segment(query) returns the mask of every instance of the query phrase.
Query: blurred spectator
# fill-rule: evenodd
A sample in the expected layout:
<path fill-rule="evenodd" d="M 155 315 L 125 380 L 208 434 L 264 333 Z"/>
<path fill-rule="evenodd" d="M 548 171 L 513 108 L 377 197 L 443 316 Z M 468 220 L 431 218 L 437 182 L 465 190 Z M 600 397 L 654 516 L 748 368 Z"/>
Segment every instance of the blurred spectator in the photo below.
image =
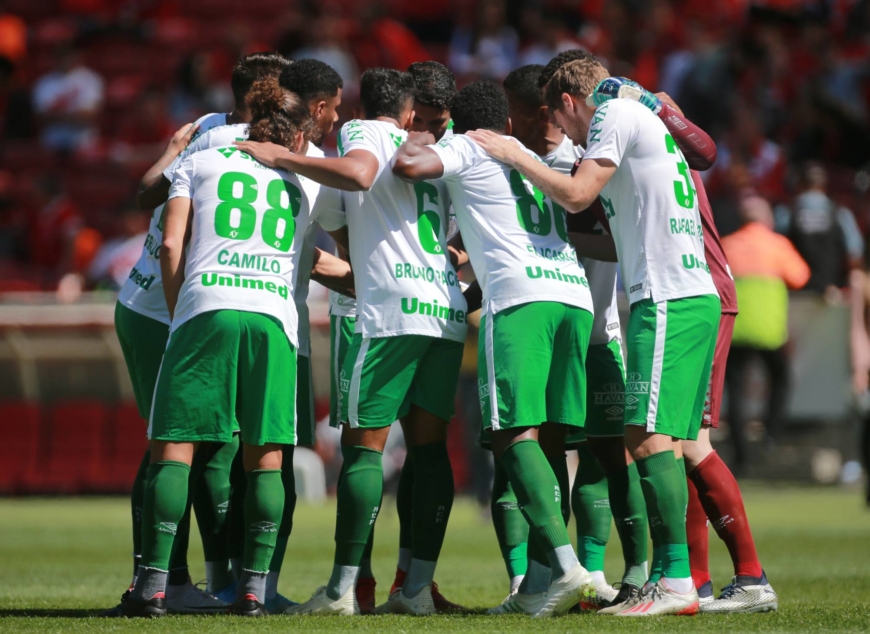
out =
<path fill-rule="evenodd" d="M 143 95 L 137 100 L 133 111 L 125 120 L 116 137 L 116 145 L 112 154 L 117 160 L 128 161 L 147 161 L 160 154 L 174 130 L 169 123 L 166 99 L 162 93 L 154 89 L 147 89 Z"/>
<path fill-rule="evenodd" d="M 66 193 L 59 175 L 49 173 L 37 178 L 31 198 L 34 210 L 30 220 L 30 247 L 31 261 L 51 279 L 55 279 L 74 268 L 75 244 L 76 236 L 82 227 L 82 221 L 77 208 Z"/>
<path fill-rule="evenodd" d="M 502 79 L 517 66 L 519 39 L 516 32 L 506 21 L 506 8 L 504 0 L 481 0 L 476 19 L 471 23 L 457 23 L 450 45 L 449 58 L 449 65 L 457 75 L 474 76 L 487 79 Z"/>
<path fill-rule="evenodd" d="M 27 88 L 22 85 L 15 67 L 8 58 L 0 57 L 0 138 L 11 139 L 20 139 L 32 137 L 34 133 L 33 116 L 29 92 Z"/>
<path fill-rule="evenodd" d="M 204 53 L 197 53 L 186 58 L 179 69 L 177 84 L 169 96 L 170 130 L 174 130 L 186 123 L 197 120 L 201 116 L 210 112 L 228 112 L 232 107 L 232 99 L 228 97 L 228 86 L 216 84 L 213 66 L 210 56 Z"/>
<path fill-rule="evenodd" d="M 740 313 L 736 319 L 726 373 L 726 384 L 728 392 L 728 418 L 731 440 L 734 450 L 734 472 L 742 470 L 747 463 L 746 416 L 744 410 L 748 370 L 752 361 L 757 358 L 764 364 L 768 375 L 767 413 L 764 420 L 769 438 L 775 436 L 787 405 L 789 374 L 786 346 L 788 338 L 788 291 L 802 288 L 810 278 L 810 269 L 789 240 L 773 231 L 773 214 L 767 201 L 757 195 L 743 199 L 740 210 L 744 225 L 740 230 L 722 239 L 722 243 L 734 277 Z"/>
<path fill-rule="evenodd" d="M 580 47 L 578 43 L 571 35 L 564 26 L 564 22 L 557 13 L 535 5 L 524 7 L 521 20 L 521 26 L 525 42 L 517 64 L 522 65 L 539 64 L 544 66 L 560 52 Z"/>
<path fill-rule="evenodd" d="M 98 139 L 98 119 L 102 108 L 104 95 L 104 83 L 101 77 L 83 65 L 78 50 L 70 46 L 61 46 L 55 52 L 55 62 L 54 69 L 36 81 L 33 92 L 34 107 L 42 126 L 41 143 L 48 148 L 70 153 L 92 147 Z"/>
<path fill-rule="evenodd" d="M 316 59 L 330 65 L 342 78 L 344 83 L 343 94 L 355 95 L 358 89 L 359 71 L 355 58 L 345 43 L 341 20 L 332 7 L 321 10 L 311 18 L 305 31 L 305 44 L 291 53 L 291 57 L 295 59 Z"/>
<path fill-rule="evenodd" d="M 15 180 L 10 172 L 3 170 L 0 174 L 0 262 L 25 262 L 28 254 L 27 245 L 27 219 L 26 210 L 19 205 L 15 194 Z"/>
<path fill-rule="evenodd" d="M 90 264 L 87 271 L 88 285 L 101 289 L 118 291 L 135 265 L 142 252 L 142 247 L 148 232 L 150 216 L 139 211 L 134 209 L 124 212 L 118 219 L 119 231 L 118 235 L 102 243 Z"/>
<path fill-rule="evenodd" d="M 20 62 L 25 56 L 27 48 L 27 28 L 25 22 L 19 17 L 7 11 L 7 0 L 0 0 L 0 57 L 4 57 L 15 63 Z"/>
<path fill-rule="evenodd" d="M 801 177 L 802 193 L 794 200 L 791 217 L 786 216 L 787 224 L 781 232 L 788 236 L 811 269 L 811 277 L 805 289 L 821 294 L 833 289 L 842 288 L 848 285 L 848 270 L 859 265 L 864 251 L 864 241 L 851 210 L 836 204 L 827 194 L 827 173 L 819 163 L 808 163 L 803 169 Z"/>
<path fill-rule="evenodd" d="M 413 63 L 432 59 L 432 57 L 414 33 L 404 25 L 388 15 L 386 8 L 380 3 L 372 2 L 370 3 L 361 3 L 358 10 L 358 18 L 352 44 L 356 59 L 362 68 L 383 67 L 405 69 Z"/>

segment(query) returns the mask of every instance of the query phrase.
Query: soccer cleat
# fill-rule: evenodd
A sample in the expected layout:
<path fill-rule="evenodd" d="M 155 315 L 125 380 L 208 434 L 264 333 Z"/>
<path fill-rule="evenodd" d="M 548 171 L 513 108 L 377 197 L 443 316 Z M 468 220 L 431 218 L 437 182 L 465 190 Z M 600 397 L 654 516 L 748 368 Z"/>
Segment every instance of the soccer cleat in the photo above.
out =
<path fill-rule="evenodd" d="M 360 611 L 354 588 L 349 589 L 343 596 L 336 600 L 331 599 L 326 593 L 326 586 L 319 587 L 309 600 L 304 603 L 292 606 L 286 610 L 284 614 L 301 615 L 330 614 L 348 616 L 359 615 Z"/>
<path fill-rule="evenodd" d="M 603 580 L 598 581 L 593 579 L 595 595 L 587 598 L 582 598 L 578 604 L 579 611 L 596 611 L 611 605 L 614 599 L 617 597 L 618 593 L 616 589 L 609 585 Z"/>
<path fill-rule="evenodd" d="M 581 600 L 589 598 L 594 595 L 594 585 L 591 574 L 578 563 L 570 570 L 550 583 L 544 605 L 534 614 L 532 618 L 544 618 L 564 614 Z"/>
<path fill-rule="evenodd" d="M 763 570 L 761 577 L 735 576 L 730 585 L 724 588 L 719 598 L 701 605 L 701 611 L 706 614 L 745 613 L 770 612 L 778 610 L 778 596 L 770 585 Z"/>
<path fill-rule="evenodd" d="M 699 601 L 698 594 L 694 587 L 689 593 L 684 594 L 678 593 L 668 587 L 663 577 L 635 604 L 620 611 L 615 615 L 622 617 L 639 617 L 665 615 L 676 615 L 689 616 L 697 614 L 699 610 Z"/>
<path fill-rule="evenodd" d="M 618 593 L 609 606 L 601 609 L 596 613 L 604 615 L 614 615 L 625 609 L 638 603 L 642 598 L 644 594 L 643 589 L 631 584 L 625 583 L 621 583 Z"/>
<path fill-rule="evenodd" d="M 240 600 L 232 604 L 228 611 L 235 616 L 253 617 L 261 617 L 267 615 L 267 611 L 263 603 L 261 603 L 255 595 L 248 593 Z"/>
<path fill-rule="evenodd" d="M 264 605 L 266 612 L 270 615 L 284 614 L 287 609 L 292 606 L 298 605 L 298 603 L 287 598 L 280 594 L 276 594 L 276 596 L 271 599 L 266 599 Z"/>
<path fill-rule="evenodd" d="M 375 595 L 376 582 L 374 578 L 361 578 L 357 580 L 356 591 L 356 597 L 359 608 L 361 614 L 366 615 L 374 612 L 376 602 Z"/>
<path fill-rule="evenodd" d="M 221 590 L 213 594 L 214 597 L 227 604 L 231 604 L 235 601 L 235 597 L 237 592 L 237 583 L 234 581 Z"/>
<path fill-rule="evenodd" d="M 165 616 L 167 613 L 165 598 L 165 594 L 161 592 L 156 594 L 151 598 L 145 601 L 133 599 L 131 595 L 121 604 L 122 608 L 122 612 L 121 616 L 128 618 L 153 618 Z"/>
<path fill-rule="evenodd" d="M 419 616 L 428 616 L 436 613 L 436 610 L 433 598 L 433 592 L 431 584 L 423 587 L 415 597 L 407 597 L 401 588 L 390 595 L 387 601 L 373 610 L 375 614 L 403 614 Z"/>
<path fill-rule="evenodd" d="M 699 597 L 699 606 L 703 613 L 703 606 L 712 602 L 714 599 L 712 587 L 712 581 L 708 580 L 701 587 L 697 589 Z"/>
<path fill-rule="evenodd" d="M 493 615 L 516 614 L 522 614 L 533 615 L 543 608 L 546 602 L 547 597 L 547 593 L 543 592 L 531 594 L 524 594 L 514 591 L 498 606 L 488 609 L 487 614 Z"/>
<path fill-rule="evenodd" d="M 188 580 L 187 584 L 177 585 L 166 585 L 166 608 L 169 614 L 209 614 L 224 613 L 230 607 L 230 603 L 221 600 L 195 586 Z"/>
<path fill-rule="evenodd" d="M 121 596 L 119 604 L 102 612 L 99 616 L 106 618 L 115 618 L 124 616 L 123 609 L 124 603 L 128 600 L 132 593 L 133 585 L 131 585 Z"/>
<path fill-rule="evenodd" d="M 432 597 L 435 607 L 437 613 L 463 612 L 467 609 L 458 604 L 448 601 L 440 592 L 437 583 L 433 581 L 431 585 L 432 590 L 431 591 Z"/>

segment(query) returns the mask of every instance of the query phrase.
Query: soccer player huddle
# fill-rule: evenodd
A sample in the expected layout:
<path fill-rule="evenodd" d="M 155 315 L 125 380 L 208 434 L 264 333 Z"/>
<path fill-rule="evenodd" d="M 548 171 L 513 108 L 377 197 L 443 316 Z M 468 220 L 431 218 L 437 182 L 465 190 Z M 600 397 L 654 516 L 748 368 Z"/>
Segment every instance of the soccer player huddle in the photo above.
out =
<path fill-rule="evenodd" d="M 567 51 L 544 66 L 523 66 L 499 84 L 480 80 L 457 90 L 449 69 L 433 61 L 414 64 L 405 72 L 375 67 L 361 75 L 359 117 L 341 126 L 336 157 L 326 157 L 319 146 L 337 121 L 343 80 L 323 62 L 256 53 L 240 60 L 233 73 L 234 112 L 209 115 L 180 130 L 140 184 L 139 206 L 155 210 L 143 252 L 119 298 L 115 322 L 150 441 L 133 492 L 134 579 L 112 616 L 158 616 L 169 613 L 298 614 L 430 614 L 465 610 L 441 596 L 434 577 L 454 498 L 453 475 L 446 444 L 470 313 L 481 310 L 477 355 L 482 443 L 494 453 L 493 522 L 510 580 L 509 596 L 489 614 L 522 613 L 542 618 L 580 609 L 621 616 L 771 611 L 778 601 L 759 563 L 736 481 L 710 445 L 710 429 L 717 426 L 726 355 L 737 309 L 734 288 L 699 173 L 715 161 L 715 144 L 666 97 L 609 74 L 596 58 L 582 51 Z M 307 294 L 310 278 L 330 288 L 331 424 L 340 428 L 343 463 L 338 483 L 334 565 L 329 580 L 302 604 L 295 603 L 276 592 L 295 510 L 294 446 L 314 444 Z M 397 496 L 401 529 L 397 573 L 386 601 L 376 606 L 371 557 L 374 529 L 383 496 L 382 456 L 390 428 L 398 420 L 408 449 Z M 736 572 L 731 584 L 714 599 L 707 561 L 707 518 L 728 547 Z M 196 515 L 206 557 L 207 588 L 191 585 L 186 558 L 192 508 Z M 604 552 L 613 519 L 626 563 L 620 583 L 609 586 L 603 574 Z M 617 261 L 630 304 L 625 361 L 616 297 Z M 335 255 L 314 247 L 318 226 L 335 239 Z M 580 463 L 571 488 L 566 459 L 566 450 L 577 450 Z M 577 551 L 572 547 L 566 525 L 573 509 L 577 527 Z M 477 281 L 467 288 L 456 272 L 468 264 Z"/>

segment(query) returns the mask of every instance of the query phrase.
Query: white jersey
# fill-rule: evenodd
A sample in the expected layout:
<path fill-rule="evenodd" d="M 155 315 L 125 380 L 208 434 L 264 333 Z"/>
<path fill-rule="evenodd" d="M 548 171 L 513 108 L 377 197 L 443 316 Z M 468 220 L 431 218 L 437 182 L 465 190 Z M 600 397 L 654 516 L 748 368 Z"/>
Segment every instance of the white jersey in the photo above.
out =
<path fill-rule="evenodd" d="M 613 262 L 605 262 L 585 257 L 579 255 L 579 259 L 585 270 L 594 307 L 594 318 L 590 341 L 590 345 L 606 344 L 615 339 L 621 339 L 620 323 L 617 302 L 616 282 L 617 276 L 617 264 Z M 582 147 L 575 145 L 566 135 L 561 144 L 548 154 L 543 159 L 551 168 L 562 173 L 570 174 L 577 159 L 582 158 L 584 151 Z M 604 228 L 596 221 L 595 233 L 604 233 Z"/>
<path fill-rule="evenodd" d="M 160 248 L 162 244 L 163 215 L 164 205 L 160 205 L 152 214 L 148 233 L 139 259 L 120 290 L 118 301 L 131 310 L 168 325 L 170 320 L 163 290 L 159 258 Z M 227 115 L 222 113 L 211 113 L 199 119 L 194 125 L 198 125 L 199 129 L 190 146 L 183 154 L 189 154 L 188 150 L 194 145 L 201 150 L 216 146 L 201 141 L 203 136 L 215 127 L 225 126 Z M 173 170 L 168 177 L 164 174 L 171 183 Z M 178 157 L 173 163 L 175 167 L 179 162 Z"/>
<path fill-rule="evenodd" d="M 318 219 L 322 227 L 329 231 L 334 231 L 346 226 L 347 220 L 344 199 L 344 195 L 355 195 L 355 192 L 345 192 L 329 187 L 323 187 L 315 205 L 313 213 Z M 357 303 L 355 299 L 331 290 L 328 292 L 329 314 L 341 317 L 357 317 Z M 339 256 L 337 248 L 334 255 Z"/>
<path fill-rule="evenodd" d="M 344 208 L 349 235 L 351 264 L 354 271 L 357 303 L 357 332 L 366 337 L 384 337 L 402 335 L 423 335 L 459 341 L 465 341 L 467 305 L 461 291 L 457 274 L 448 257 L 445 236 L 448 218 L 449 200 L 444 184 L 423 183 L 415 185 L 403 181 L 392 173 L 391 162 L 397 150 L 407 137 L 407 133 L 389 122 L 353 120 L 345 124 L 339 134 L 338 147 L 342 156 L 354 150 L 366 150 L 378 159 L 378 172 L 370 191 L 342 193 L 338 202 Z M 318 218 L 326 230 L 340 229 L 340 214 L 321 213 Z"/>
<path fill-rule="evenodd" d="M 696 191 L 684 156 L 660 119 L 642 104 L 625 99 L 615 99 L 596 108 L 589 130 L 585 159 L 610 159 L 618 167 L 600 194 L 614 239 L 630 304 L 650 297 L 655 302 L 702 295 L 718 295 L 704 257 L 703 236 Z"/>
<path fill-rule="evenodd" d="M 228 309 L 260 313 L 273 316 L 280 321 L 290 342 L 297 346 L 297 315 L 293 296 L 304 234 L 310 221 L 310 205 L 301 182 L 295 174 L 267 168 L 232 146 L 205 150 L 191 155 L 177 168 L 169 198 L 191 198 L 193 206 L 191 237 L 186 256 L 185 275 L 171 327 L 173 331 L 195 316 L 209 311 Z"/>
<path fill-rule="evenodd" d="M 443 162 L 444 172 L 441 180 L 446 183 L 452 200 L 463 241 L 483 293 L 483 309 L 486 314 L 495 314 L 507 308 L 531 302 L 552 301 L 580 307 L 592 312 L 593 304 L 584 270 L 577 260 L 576 252 L 568 240 L 564 209 L 555 205 L 516 170 L 491 158 L 475 142 L 463 135 L 457 135 L 430 146 Z M 530 156 L 538 156 L 523 148 Z"/>

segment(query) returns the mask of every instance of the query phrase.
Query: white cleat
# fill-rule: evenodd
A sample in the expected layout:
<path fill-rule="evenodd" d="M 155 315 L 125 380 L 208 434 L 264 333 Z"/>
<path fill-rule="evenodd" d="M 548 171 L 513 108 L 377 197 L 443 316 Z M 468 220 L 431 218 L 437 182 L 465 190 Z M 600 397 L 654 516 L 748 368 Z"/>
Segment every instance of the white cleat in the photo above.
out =
<path fill-rule="evenodd" d="M 531 594 L 521 594 L 515 590 L 498 606 L 488 609 L 487 614 L 492 615 L 521 614 L 534 615 L 545 605 L 547 597 L 547 593 L 543 592 Z"/>
<path fill-rule="evenodd" d="M 427 616 L 437 613 L 432 595 L 432 586 L 428 585 L 423 587 L 415 597 L 409 598 L 404 593 L 403 588 L 398 589 L 390 595 L 386 602 L 375 608 L 374 614 L 402 614 L 418 616 Z"/>
<path fill-rule="evenodd" d="M 219 599 L 195 586 L 188 580 L 187 584 L 177 585 L 166 585 L 165 602 L 168 613 L 173 614 L 212 614 L 225 612 L 230 608 L 230 604 Z"/>
<path fill-rule="evenodd" d="M 645 593 L 646 588 L 642 588 L 626 583 L 622 583 L 617 595 L 612 601 L 611 605 L 598 610 L 597 614 L 604 615 L 615 615 L 625 609 L 633 606 L 642 600 Z M 649 590 L 653 587 L 649 585 Z"/>
<path fill-rule="evenodd" d="M 776 611 L 778 607 L 778 596 L 770 585 L 764 572 L 760 578 L 744 577 L 733 577 L 732 584 L 724 588 L 719 598 L 701 605 L 701 612 L 708 614 L 747 613 L 754 613 Z"/>
<path fill-rule="evenodd" d="M 589 572 L 578 563 L 576 566 L 550 584 L 544 604 L 538 611 L 533 614 L 533 618 L 544 618 L 552 616 L 558 616 L 565 613 L 575 606 L 582 599 L 591 598 L 594 594 L 594 585 L 592 577 Z"/>
<path fill-rule="evenodd" d="M 309 600 L 301 604 L 291 606 L 286 609 L 285 614 L 292 615 L 330 615 L 352 616 L 361 614 L 359 608 L 356 597 L 355 588 L 351 587 L 343 596 L 336 600 L 331 599 L 326 593 L 326 586 L 319 587 Z"/>
<path fill-rule="evenodd" d="M 644 594 L 637 603 L 618 612 L 615 616 L 626 617 L 639 617 L 665 615 L 677 615 L 690 616 L 699 613 L 699 599 L 697 591 L 694 587 L 689 593 L 684 594 L 678 593 L 668 587 L 662 577 L 652 588 L 648 593 Z"/>

